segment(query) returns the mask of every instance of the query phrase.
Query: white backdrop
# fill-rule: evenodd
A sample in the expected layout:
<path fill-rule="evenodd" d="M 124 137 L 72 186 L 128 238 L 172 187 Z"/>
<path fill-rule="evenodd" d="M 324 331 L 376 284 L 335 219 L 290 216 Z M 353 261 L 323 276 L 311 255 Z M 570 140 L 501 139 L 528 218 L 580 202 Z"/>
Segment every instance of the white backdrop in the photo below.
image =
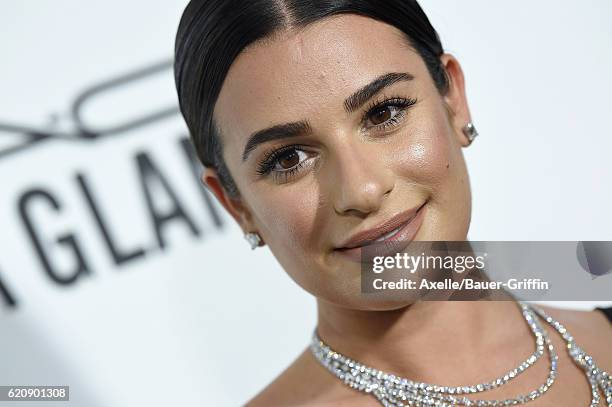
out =
<path fill-rule="evenodd" d="M 96 139 L 80 137 L 71 107 L 82 91 L 171 58 L 175 32 L 185 1 L 5 1 L 0 10 L 0 184 L 0 385 L 70 385 L 71 402 L 44 405 L 101 406 L 170 405 L 235 406 L 245 402 L 289 364 L 306 344 L 315 323 L 315 302 L 285 275 L 267 248 L 251 252 L 239 231 L 215 202 L 209 208 L 180 143 L 186 132 L 179 115 L 170 115 L 112 133 L 108 129 L 177 106 L 170 68 L 163 66 L 155 73 L 89 94 L 80 111 L 81 127 L 107 134 Z M 421 2 L 448 49 L 462 61 L 473 118 L 482 136 L 465 152 L 472 180 L 474 204 L 471 240 L 612 240 L 610 138 L 610 96 L 612 89 L 612 3 L 606 0 L 575 1 L 430 1 Z M 77 246 L 88 273 L 79 273 L 73 283 L 59 284 L 46 272 L 25 224 L 29 221 L 57 281 L 74 275 Z M 569 307 L 592 308 L 592 303 L 563 303 Z M 151 213 L 161 220 L 159 240 Z M 218 228 L 213 220 L 217 210 L 225 226 Z"/>

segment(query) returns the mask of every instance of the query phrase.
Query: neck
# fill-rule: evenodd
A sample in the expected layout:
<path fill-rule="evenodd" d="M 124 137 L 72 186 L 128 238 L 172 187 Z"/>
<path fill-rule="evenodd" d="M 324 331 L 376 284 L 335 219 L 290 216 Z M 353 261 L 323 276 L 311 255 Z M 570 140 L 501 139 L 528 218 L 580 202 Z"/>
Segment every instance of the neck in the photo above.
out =
<path fill-rule="evenodd" d="M 511 343 L 517 349 L 518 357 L 526 351 L 532 352 L 533 343 L 526 323 L 515 301 L 434 301 L 418 302 L 392 311 L 367 311 L 344 308 L 318 299 L 318 320 L 317 331 L 322 340 L 334 350 L 371 367 L 415 380 L 433 383 L 465 382 L 471 375 L 475 379 L 483 376 L 482 359 L 499 353 L 499 349 L 512 348 Z M 461 377 L 457 376 L 458 364 L 461 368 Z"/>

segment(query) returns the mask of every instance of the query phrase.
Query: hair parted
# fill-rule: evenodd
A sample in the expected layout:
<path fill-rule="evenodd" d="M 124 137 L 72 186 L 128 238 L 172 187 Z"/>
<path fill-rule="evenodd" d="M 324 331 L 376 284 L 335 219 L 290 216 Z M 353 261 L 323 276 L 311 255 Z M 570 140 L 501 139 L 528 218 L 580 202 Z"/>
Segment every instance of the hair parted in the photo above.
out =
<path fill-rule="evenodd" d="M 301 28 L 329 16 L 343 14 L 356 14 L 372 18 L 396 27 L 404 33 L 409 44 L 422 57 L 435 84 L 441 94 L 446 94 L 449 85 L 448 78 L 440 60 L 443 50 L 438 34 L 416 0 L 192 0 L 184 10 L 177 32 L 175 44 L 174 74 L 180 109 L 185 120 L 198 157 L 204 166 L 216 169 L 223 187 L 230 196 L 239 197 L 239 191 L 223 159 L 220 132 L 213 119 L 213 111 L 224 81 L 232 63 L 246 47 L 258 41 L 265 39 L 282 30 Z"/>

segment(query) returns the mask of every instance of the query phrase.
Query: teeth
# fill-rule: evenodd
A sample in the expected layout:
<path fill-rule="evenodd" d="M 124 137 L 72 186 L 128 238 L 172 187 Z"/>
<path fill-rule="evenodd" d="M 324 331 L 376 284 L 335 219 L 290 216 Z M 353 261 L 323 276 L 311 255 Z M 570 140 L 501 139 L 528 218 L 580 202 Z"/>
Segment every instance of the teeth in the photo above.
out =
<path fill-rule="evenodd" d="M 381 241 L 386 239 L 392 236 L 400 230 L 402 226 L 401 226 L 397 228 L 385 235 L 384 235 L 374 241 Z"/>
<path fill-rule="evenodd" d="M 412 221 L 416 215 L 411 218 L 404 224 L 400 226 L 392 231 L 380 237 L 375 240 L 376 242 L 381 241 L 382 241 L 391 237 L 396 234 L 399 230 Z"/>

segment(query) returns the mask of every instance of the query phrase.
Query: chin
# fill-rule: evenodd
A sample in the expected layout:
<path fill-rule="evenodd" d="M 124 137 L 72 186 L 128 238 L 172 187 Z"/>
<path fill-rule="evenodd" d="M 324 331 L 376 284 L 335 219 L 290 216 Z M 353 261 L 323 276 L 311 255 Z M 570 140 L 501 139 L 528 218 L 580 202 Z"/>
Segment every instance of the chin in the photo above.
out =
<path fill-rule="evenodd" d="M 404 293 L 396 298 L 390 298 L 389 293 L 379 294 L 362 294 L 360 288 L 360 284 L 350 293 L 343 292 L 329 293 L 316 297 L 343 308 L 362 311 L 391 311 L 403 309 L 415 303 L 419 300 L 418 295 L 410 296 Z"/>
<path fill-rule="evenodd" d="M 363 298 L 360 302 L 359 307 L 353 308 L 364 311 L 390 311 L 399 310 L 410 306 L 414 304 L 418 299 L 410 300 L 399 300 L 395 301 L 387 299 L 371 300 L 363 300 Z"/>

